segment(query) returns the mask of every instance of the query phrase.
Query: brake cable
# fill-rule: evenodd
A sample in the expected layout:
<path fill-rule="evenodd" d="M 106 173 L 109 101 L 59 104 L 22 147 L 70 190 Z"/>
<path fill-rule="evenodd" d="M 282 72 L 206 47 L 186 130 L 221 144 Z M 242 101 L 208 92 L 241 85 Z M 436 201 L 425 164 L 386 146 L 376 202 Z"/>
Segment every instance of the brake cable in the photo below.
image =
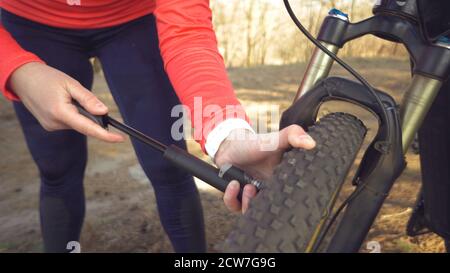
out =
<path fill-rule="evenodd" d="M 359 81 L 375 99 L 377 104 L 379 105 L 382 111 L 382 115 L 386 118 L 388 116 L 387 111 L 383 103 L 377 93 L 367 80 L 356 71 L 349 65 L 335 54 L 329 50 L 323 45 L 304 27 L 295 14 L 290 4 L 289 0 L 283 0 L 286 9 L 290 17 L 295 24 L 302 33 L 317 47 L 330 57 Z M 362 192 L 364 182 L 348 196 L 339 207 L 330 219 L 324 230 L 320 235 L 314 246 L 313 250 L 317 250 L 323 241 L 325 237 L 336 220 L 345 207 L 356 197 Z M 390 129 L 386 128 L 388 130 Z"/>
<path fill-rule="evenodd" d="M 320 49 L 329 56 L 346 70 L 359 81 L 363 84 L 375 99 L 377 103 L 381 108 L 384 116 L 387 117 L 388 115 L 383 103 L 377 93 L 374 89 L 363 76 L 362 76 L 357 72 L 349 65 L 335 54 L 329 50 L 316 39 L 301 23 L 293 11 L 290 5 L 289 0 L 283 0 L 287 11 L 295 24 L 299 29 L 314 45 Z"/>

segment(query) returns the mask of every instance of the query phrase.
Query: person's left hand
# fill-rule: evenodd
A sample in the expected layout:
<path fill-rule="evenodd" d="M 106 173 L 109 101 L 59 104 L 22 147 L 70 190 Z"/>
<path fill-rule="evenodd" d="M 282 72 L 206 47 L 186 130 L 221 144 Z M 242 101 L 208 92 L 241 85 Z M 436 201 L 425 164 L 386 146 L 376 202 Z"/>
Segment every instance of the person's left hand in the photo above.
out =
<path fill-rule="evenodd" d="M 221 144 L 215 156 L 215 162 L 219 167 L 225 164 L 230 164 L 240 168 L 253 177 L 264 180 L 269 178 L 272 174 L 274 167 L 280 162 L 283 152 L 290 147 L 307 149 L 311 149 L 315 147 L 315 142 L 299 125 L 292 125 L 285 128 L 279 132 L 266 134 L 256 134 L 244 129 L 237 129 L 231 132 L 229 136 Z M 242 197 L 242 204 L 238 201 L 237 196 L 240 189 L 240 184 L 236 181 L 231 181 L 228 186 L 223 197 L 226 206 L 232 211 L 242 211 L 243 214 L 247 209 L 250 201 L 256 194 L 256 188 L 252 185 L 245 185 Z"/>

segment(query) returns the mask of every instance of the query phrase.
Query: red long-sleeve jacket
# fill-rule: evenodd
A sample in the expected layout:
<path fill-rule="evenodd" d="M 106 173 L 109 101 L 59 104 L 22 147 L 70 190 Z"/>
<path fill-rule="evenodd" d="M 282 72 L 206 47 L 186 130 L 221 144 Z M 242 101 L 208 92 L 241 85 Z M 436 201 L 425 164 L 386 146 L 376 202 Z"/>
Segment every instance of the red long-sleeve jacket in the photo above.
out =
<path fill-rule="evenodd" d="M 239 105 L 230 82 L 228 78 L 223 60 L 217 49 L 217 43 L 212 24 L 209 0 L 31 0 L 0 0 L 0 7 L 24 18 L 51 26 L 73 29 L 88 29 L 112 26 L 127 22 L 153 12 L 157 19 L 157 26 L 161 52 L 168 75 L 182 103 L 190 108 L 195 132 L 203 132 L 200 141 L 204 147 L 206 137 L 213 126 L 207 126 L 213 117 L 193 114 L 195 97 L 202 97 L 203 107 L 210 105 L 218 105 L 221 109 L 225 109 L 227 105 Z M 8 79 L 15 69 L 26 63 L 40 60 L 37 56 L 22 49 L 5 29 L 0 25 L 0 89 L 8 99 L 18 99 L 12 91 L 8 89 L 7 84 Z M 242 112 L 235 114 L 242 116 Z"/>

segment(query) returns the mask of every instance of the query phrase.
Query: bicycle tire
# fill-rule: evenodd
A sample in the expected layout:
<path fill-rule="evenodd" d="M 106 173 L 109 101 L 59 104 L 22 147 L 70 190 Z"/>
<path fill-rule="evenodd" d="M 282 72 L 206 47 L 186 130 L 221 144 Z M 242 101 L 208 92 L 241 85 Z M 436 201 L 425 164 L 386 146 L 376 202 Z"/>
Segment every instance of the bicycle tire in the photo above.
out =
<path fill-rule="evenodd" d="M 321 226 L 329 215 L 331 209 L 363 142 L 367 129 L 359 119 L 349 114 L 343 113 L 332 113 L 325 116 L 314 125 L 309 128 L 308 132 L 315 140 L 317 144 L 313 150 L 293 149 L 284 153 L 281 163 L 275 168 L 272 178 L 251 202 L 247 211 L 238 221 L 237 225 L 225 241 L 223 245 L 223 252 L 310 252 L 314 243 L 314 239 L 319 234 Z"/>

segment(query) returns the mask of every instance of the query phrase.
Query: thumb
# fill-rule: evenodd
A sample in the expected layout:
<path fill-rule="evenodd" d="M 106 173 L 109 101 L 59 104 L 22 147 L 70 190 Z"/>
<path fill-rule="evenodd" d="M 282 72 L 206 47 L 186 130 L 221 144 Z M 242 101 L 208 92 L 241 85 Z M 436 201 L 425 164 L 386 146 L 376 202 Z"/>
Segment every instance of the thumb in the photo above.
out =
<path fill-rule="evenodd" d="M 314 148 L 316 144 L 314 140 L 303 130 L 303 128 L 297 125 L 291 125 L 287 127 L 280 131 L 280 149 L 286 149 L 291 146 L 295 148 L 299 148 L 310 149 Z"/>
<path fill-rule="evenodd" d="M 67 87 L 67 91 L 68 91 L 72 98 L 79 102 L 81 106 L 83 106 L 86 110 L 92 114 L 97 115 L 104 115 L 108 113 L 108 108 L 91 92 L 85 88 L 77 82 L 75 83 L 69 83 Z"/>

